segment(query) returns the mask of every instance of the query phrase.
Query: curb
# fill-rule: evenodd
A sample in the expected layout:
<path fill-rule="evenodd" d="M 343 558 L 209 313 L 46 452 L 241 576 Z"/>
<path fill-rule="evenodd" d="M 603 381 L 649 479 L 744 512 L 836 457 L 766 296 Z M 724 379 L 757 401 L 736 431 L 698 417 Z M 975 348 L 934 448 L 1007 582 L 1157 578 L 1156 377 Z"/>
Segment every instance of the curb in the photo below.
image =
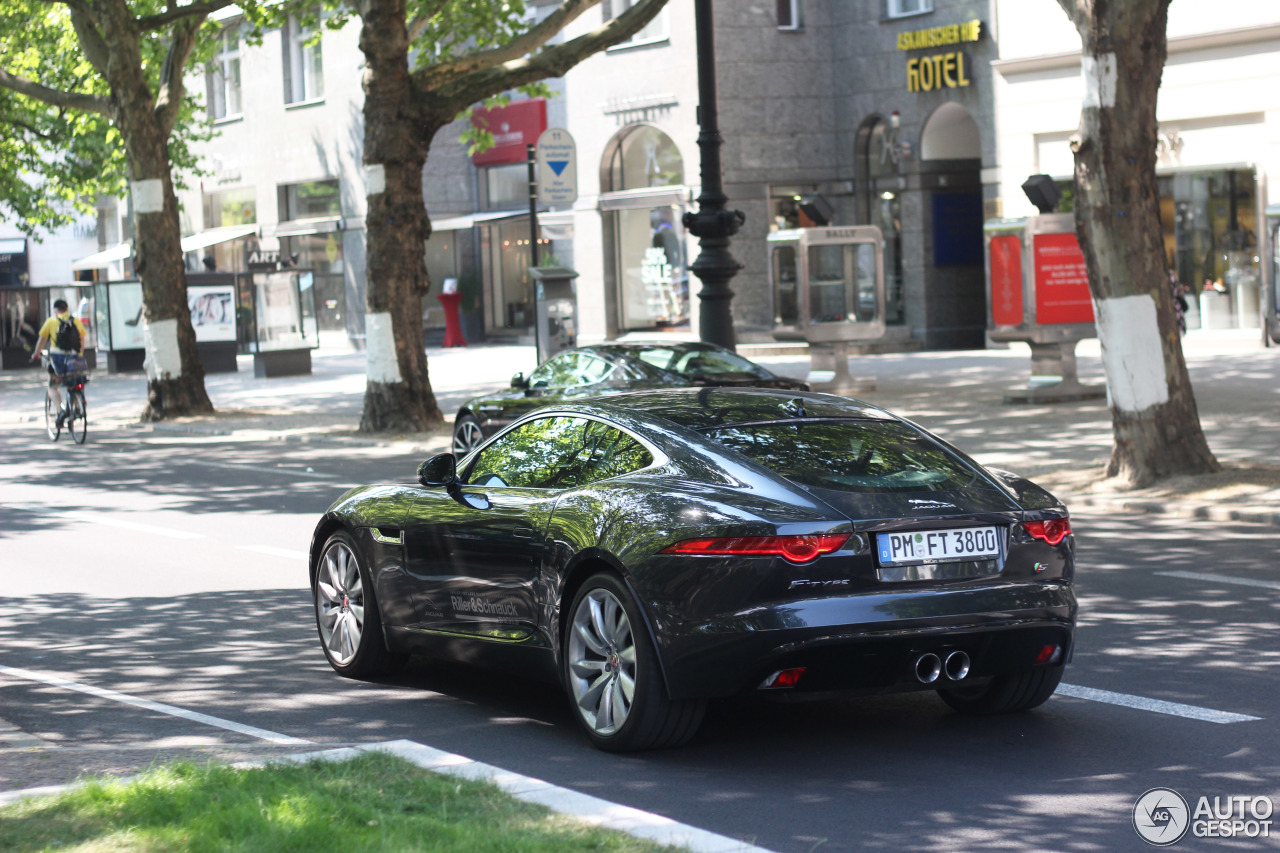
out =
<path fill-rule="evenodd" d="M 1158 517 L 1208 520 L 1223 523 L 1244 523 L 1275 527 L 1280 527 L 1280 510 L 1261 505 L 1236 507 L 1175 501 L 1159 501 L 1090 495 L 1080 495 L 1060 494 L 1059 496 L 1068 507 L 1086 507 L 1121 511 Z"/>
<path fill-rule="evenodd" d="M 458 778 L 491 783 L 515 799 L 542 806 L 590 825 L 621 832 L 662 845 L 686 849 L 692 853 L 773 853 L 768 849 L 681 823 L 663 816 L 608 801 L 455 754 L 446 752 L 409 740 L 398 740 L 353 747 L 347 747 L 290 755 L 263 761 L 237 762 L 231 766 L 238 768 L 258 768 L 281 762 L 302 763 L 314 760 L 337 761 L 349 760 L 363 752 L 380 751 L 402 758 L 427 771 Z M 82 782 L 67 785 L 49 786 L 0 793 L 0 807 L 23 799 L 54 795 L 78 787 Z"/>

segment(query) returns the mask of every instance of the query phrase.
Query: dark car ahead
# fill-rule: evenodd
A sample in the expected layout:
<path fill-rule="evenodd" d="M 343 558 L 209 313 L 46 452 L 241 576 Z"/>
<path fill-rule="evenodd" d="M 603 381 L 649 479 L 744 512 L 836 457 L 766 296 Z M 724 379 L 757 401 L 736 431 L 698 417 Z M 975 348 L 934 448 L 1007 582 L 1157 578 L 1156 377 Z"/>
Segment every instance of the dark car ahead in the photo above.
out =
<path fill-rule="evenodd" d="M 985 469 L 925 430 L 876 407 L 834 396 L 754 389 L 684 388 L 613 396 L 531 412 L 459 462 L 448 453 L 422 463 L 418 485 L 378 485 L 354 489 L 335 502 L 317 526 L 310 550 L 310 578 L 322 646 L 334 670 L 350 677 L 372 677 L 414 652 L 504 666 L 561 680 L 578 720 L 595 745 L 614 751 L 676 745 L 693 736 L 708 698 L 741 695 L 934 690 L 955 710 L 983 714 L 1036 708 L 1055 691 L 1072 650 L 1077 607 L 1072 585 L 1074 543 L 1065 506 L 1044 490 L 1013 474 Z"/>
<path fill-rule="evenodd" d="M 802 381 L 779 376 L 728 349 L 701 342 L 607 343 L 581 347 L 555 355 L 526 377 L 518 373 L 512 380 L 512 389 L 468 400 L 459 410 L 455 418 L 453 449 L 459 459 L 480 445 L 482 441 L 527 412 L 546 405 L 633 390 L 690 386 L 758 387 L 808 391 L 810 387 Z"/>

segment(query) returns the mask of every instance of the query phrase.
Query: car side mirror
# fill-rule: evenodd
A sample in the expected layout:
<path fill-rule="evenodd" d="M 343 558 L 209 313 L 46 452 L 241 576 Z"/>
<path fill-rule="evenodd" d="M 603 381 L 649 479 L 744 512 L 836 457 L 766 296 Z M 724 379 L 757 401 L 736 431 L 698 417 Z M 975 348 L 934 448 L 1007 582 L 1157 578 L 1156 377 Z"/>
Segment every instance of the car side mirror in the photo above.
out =
<path fill-rule="evenodd" d="M 527 389 L 529 385 L 528 381 L 522 372 L 513 375 L 511 382 L 511 387 L 517 389 Z"/>
<path fill-rule="evenodd" d="M 418 480 L 421 485 L 428 487 L 449 487 L 457 484 L 457 475 L 456 462 L 452 453 L 443 453 L 432 457 L 423 462 L 418 469 Z"/>

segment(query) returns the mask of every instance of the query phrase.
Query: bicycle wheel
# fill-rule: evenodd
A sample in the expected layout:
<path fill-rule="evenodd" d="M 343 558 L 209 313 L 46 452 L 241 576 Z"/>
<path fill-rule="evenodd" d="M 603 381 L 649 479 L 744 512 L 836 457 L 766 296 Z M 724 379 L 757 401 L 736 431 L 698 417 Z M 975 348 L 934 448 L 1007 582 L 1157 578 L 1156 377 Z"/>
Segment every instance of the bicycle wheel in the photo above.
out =
<path fill-rule="evenodd" d="M 83 444 L 87 436 L 87 412 L 85 398 L 82 390 L 76 389 L 69 389 L 69 413 L 66 420 L 67 428 L 76 444 Z"/>
<path fill-rule="evenodd" d="M 60 405 L 60 401 L 54 388 L 51 387 L 47 389 L 45 404 L 45 419 L 47 434 L 51 440 L 57 441 L 60 435 L 61 428 L 57 423 L 57 419 Z"/>

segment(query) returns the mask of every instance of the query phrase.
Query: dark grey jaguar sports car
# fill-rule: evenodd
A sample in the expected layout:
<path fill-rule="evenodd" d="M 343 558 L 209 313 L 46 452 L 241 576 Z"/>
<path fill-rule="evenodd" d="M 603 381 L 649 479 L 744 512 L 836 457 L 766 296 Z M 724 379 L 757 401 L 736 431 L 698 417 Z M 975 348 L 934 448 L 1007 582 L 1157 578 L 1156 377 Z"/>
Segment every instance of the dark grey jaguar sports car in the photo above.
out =
<path fill-rule="evenodd" d="M 309 575 L 322 647 L 339 674 L 370 678 L 416 653 L 509 667 L 559 680 L 569 694 L 576 719 L 596 746 L 619 751 L 677 745 L 695 734 L 708 698 L 739 695 L 932 690 L 957 711 L 982 714 L 1030 710 L 1052 695 L 1072 654 L 1077 606 L 1072 587 L 1074 543 L 1066 508 L 1048 492 L 1013 474 L 987 469 L 913 423 L 864 403 L 828 395 L 754 389 L 683 388 L 637 392 L 541 409 L 519 419 L 460 461 L 445 453 L 422 463 L 418 485 L 373 485 L 352 490 L 334 503 L 314 530 Z"/>
<path fill-rule="evenodd" d="M 755 387 L 808 391 L 810 386 L 799 380 L 779 376 L 726 348 L 700 341 L 609 343 L 585 346 L 560 353 L 546 361 L 528 376 L 517 374 L 512 380 L 511 389 L 467 400 L 456 413 L 453 443 L 455 458 L 462 459 L 485 439 L 526 413 L 546 405 L 635 390 L 686 386 Z"/>

